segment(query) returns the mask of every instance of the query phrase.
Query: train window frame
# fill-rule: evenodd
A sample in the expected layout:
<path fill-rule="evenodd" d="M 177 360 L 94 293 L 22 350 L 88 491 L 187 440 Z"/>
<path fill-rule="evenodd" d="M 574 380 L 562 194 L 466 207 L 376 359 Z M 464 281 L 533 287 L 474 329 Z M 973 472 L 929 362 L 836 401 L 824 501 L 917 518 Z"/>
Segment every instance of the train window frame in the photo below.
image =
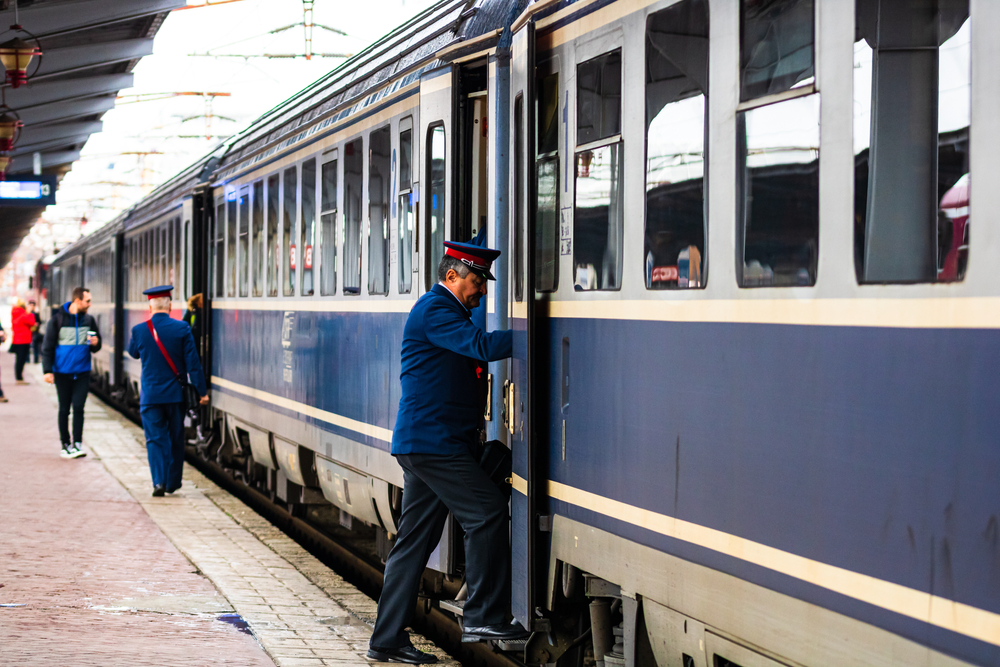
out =
<path fill-rule="evenodd" d="M 177 294 L 183 299 L 189 296 L 187 292 L 185 282 L 183 279 L 182 267 L 184 255 L 182 251 L 183 247 L 182 219 L 180 215 L 174 218 L 174 239 L 173 254 L 174 274 L 170 283 L 175 285 Z"/>
<path fill-rule="evenodd" d="M 281 171 L 281 184 L 282 188 L 280 214 L 281 218 L 280 234 L 283 244 L 282 270 L 280 295 L 285 298 L 292 298 L 296 296 L 296 287 L 297 281 L 295 273 L 295 266 L 299 263 L 295 245 L 299 208 L 298 209 L 300 177 L 298 164 L 294 164 Z M 293 180 L 291 193 L 289 192 L 290 176 Z"/>
<path fill-rule="evenodd" d="M 437 265 L 444 253 L 443 241 L 447 239 L 448 179 L 448 145 L 447 128 L 443 120 L 437 120 L 427 125 L 425 138 L 427 149 L 425 153 L 424 171 L 427 194 L 425 201 L 426 215 L 423 222 L 426 226 L 424 236 L 427 248 L 425 261 L 426 265 L 425 288 L 428 292 L 437 281 Z M 433 232 L 430 227 L 434 219 L 432 212 L 437 194 L 434 190 L 433 169 L 434 150 L 433 146 L 434 134 L 441 130 L 443 170 L 441 181 L 441 205 L 440 209 L 441 227 L 440 232 Z"/>
<path fill-rule="evenodd" d="M 213 217 L 212 244 L 213 260 L 212 291 L 217 299 L 224 299 L 224 249 L 225 211 L 225 194 L 216 198 L 215 213 Z"/>
<path fill-rule="evenodd" d="M 364 218 L 362 204 L 364 198 L 365 176 L 365 142 L 362 134 L 344 143 L 344 159 L 342 168 L 343 194 L 342 204 L 343 216 L 342 274 L 341 272 L 342 294 L 348 296 L 360 296 L 362 292 Z M 357 178 L 357 219 L 349 219 L 351 208 L 348 195 L 354 191 L 352 185 L 348 180 L 348 174 L 353 172 L 348 172 L 349 163 L 355 156 L 356 150 L 359 171 L 355 173 Z M 348 258 L 348 243 L 352 230 L 358 236 L 356 245 L 352 241 L 351 250 L 357 248 L 357 271 L 348 273 L 348 261 L 354 261 L 354 257 Z M 348 276 L 356 280 L 356 285 L 348 285 Z"/>
<path fill-rule="evenodd" d="M 513 286 L 513 294 L 515 302 L 523 302 L 524 296 L 524 249 L 523 238 L 525 234 L 524 224 L 525 218 L 524 206 L 526 198 L 524 190 L 526 185 L 525 172 L 526 152 L 524 126 L 524 93 L 519 91 L 514 100 L 514 124 L 513 135 L 514 149 L 513 153 L 514 167 L 514 216 L 510 227 L 511 243 Z"/>
<path fill-rule="evenodd" d="M 281 215 L 281 196 L 282 180 L 280 171 L 275 171 L 265 176 L 265 222 L 266 238 L 265 242 L 268 248 L 265 258 L 267 266 L 265 288 L 265 297 L 270 298 L 278 298 L 280 293 L 281 279 L 282 238 L 279 230 Z"/>
<path fill-rule="evenodd" d="M 668 291 L 680 289 L 705 289 L 707 285 L 707 260 L 709 211 L 709 184 L 710 82 L 711 50 L 708 43 L 710 38 L 711 12 L 708 0 L 681 0 L 673 4 L 651 11 L 646 15 L 643 28 L 645 46 L 643 59 L 645 72 L 643 93 L 645 112 L 644 143 L 643 242 L 644 286 L 647 291 Z M 701 248 L 697 243 L 689 244 L 677 254 L 676 265 L 657 265 L 651 235 L 658 232 L 657 225 L 651 225 L 651 200 L 657 195 L 651 195 L 650 178 L 652 173 L 650 145 L 655 121 L 668 106 L 682 103 L 702 97 L 701 150 L 701 201 Z M 683 72 L 679 66 L 671 62 L 672 66 L 701 90 L 701 94 L 689 95 L 662 105 L 654 116 L 650 117 L 650 89 L 658 82 L 651 80 L 651 53 L 655 48 L 650 35 L 657 17 L 662 21 L 685 9 L 692 11 L 699 2 L 703 6 L 705 29 L 704 72 L 698 72 L 705 80 L 700 84 L 692 74 Z M 697 270 L 692 265 L 692 254 L 697 257 Z M 685 35 L 684 39 L 701 38 L 701 35 Z M 686 44 L 679 47 L 686 52 L 691 51 Z M 691 152 L 673 154 L 688 157 Z M 653 205 L 652 209 L 670 208 Z M 687 259 L 687 268 L 683 265 L 682 259 Z M 679 182 L 695 181 L 696 177 Z M 671 157 L 659 154 L 655 157 Z M 668 180 L 671 185 L 678 181 Z M 654 286 L 657 282 L 666 284 Z M 655 269 L 663 267 L 659 273 Z"/>
<path fill-rule="evenodd" d="M 237 188 L 226 191 L 226 219 L 225 232 L 226 236 L 225 293 L 227 298 L 235 298 L 237 293 L 236 287 L 237 275 L 237 250 L 238 232 L 237 228 L 238 196 Z"/>
<path fill-rule="evenodd" d="M 238 194 L 238 280 L 239 287 L 238 292 L 239 298 L 247 298 L 250 294 L 250 217 L 251 205 L 250 198 L 251 186 L 247 182 L 239 187 Z"/>
<path fill-rule="evenodd" d="M 318 159 L 314 156 L 303 161 L 299 166 L 300 170 L 299 199 L 299 230 L 301 267 L 298 273 L 298 296 L 314 296 L 316 292 L 315 252 L 317 198 L 319 194 L 318 182 L 319 172 L 317 168 Z M 309 200 L 307 196 L 307 165 L 311 165 L 312 174 L 311 183 L 312 190 L 311 207 L 306 207 Z"/>
<path fill-rule="evenodd" d="M 575 103 L 573 169 L 573 214 L 572 265 L 573 289 L 577 292 L 604 291 L 621 291 L 624 280 L 624 202 L 625 198 L 624 173 L 625 144 L 622 123 L 624 108 L 624 76 L 626 60 L 620 30 L 590 43 L 590 49 L 578 49 L 575 67 Z M 609 168 L 612 172 L 612 180 L 617 173 L 617 197 L 614 184 L 608 186 L 607 241 L 601 254 L 606 262 L 609 252 L 614 253 L 613 263 L 610 267 L 602 266 L 600 272 L 593 263 L 585 265 L 581 262 L 581 249 L 587 246 L 580 241 L 585 237 L 583 226 L 585 217 L 581 205 L 581 178 L 590 178 L 595 154 L 608 150 Z M 600 122 L 596 138 L 590 140 L 590 133 L 581 131 L 582 127 L 594 127 L 582 124 L 587 118 L 581 108 L 586 77 L 582 72 L 582 68 L 595 67 L 600 76 L 600 91 L 592 91 L 600 98 L 601 114 L 588 120 Z M 618 66 L 618 133 L 608 131 L 616 129 L 614 125 L 607 125 L 604 92 L 605 68 L 615 62 L 616 55 Z M 612 247 L 611 238 L 612 225 L 616 226 L 616 248 Z M 600 158 L 596 164 L 602 167 Z"/>
<path fill-rule="evenodd" d="M 251 189 L 251 265 L 252 285 L 251 294 L 255 299 L 264 296 L 266 285 L 267 243 L 266 234 L 264 188 L 265 188 L 265 179 L 261 178 L 253 181 Z"/>
<path fill-rule="evenodd" d="M 417 217 L 419 207 L 414 207 L 414 196 L 416 185 L 414 177 L 417 172 L 413 158 L 414 132 L 412 115 L 399 120 L 397 131 L 397 139 L 399 147 L 399 163 L 397 215 L 397 294 L 408 294 L 412 291 L 413 275 L 419 271 L 418 239 L 419 235 Z M 406 178 L 404 179 L 404 163 L 406 167 Z M 404 145 L 404 134 L 408 140 Z"/>
<path fill-rule="evenodd" d="M 536 65 L 535 104 L 534 122 L 535 152 L 533 163 L 534 195 L 530 212 L 534 220 L 535 252 L 535 269 L 534 288 L 539 293 L 557 292 L 559 283 L 560 247 L 560 213 L 561 159 L 559 153 L 560 102 L 563 98 L 562 80 L 559 56 L 554 56 Z M 541 139 L 542 95 L 546 82 L 554 77 L 554 100 L 555 106 L 552 116 L 552 123 L 555 127 L 551 144 L 543 147 Z M 543 219 L 542 199 L 545 194 L 542 185 L 543 174 L 554 165 L 550 180 L 554 183 L 550 192 L 553 199 L 550 214 Z"/>
<path fill-rule="evenodd" d="M 319 251 L 320 297 L 337 296 L 337 270 L 338 250 L 340 239 L 339 201 L 340 189 L 340 170 L 339 151 L 336 147 L 322 156 L 319 176 L 320 180 Z M 332 196 L 328 198 L 328 182 L 325 175 L 332 172 Z"/>
<path fill-rule="evenodd" d="M 392 129 L 390 123 L 368 131 L 367 202 L 368 270 L 368 295 L 387 296 L 390 290 L 390 264 L 391 214 L 393 182 L 392 177 Z M 379 191 L 382 212 L 381 229 L 381 240 L 375 235 L 376 223 L 373 212 L 379 205 L 373 197 L 377 191 L 373 184 L 376 179 L 376 164 L 384 168 L 385 174 L 381 176 L 383 184 Z M 376 135 L 380 144 L 383 140 L 383 134 L 386 153 L 377 160 L 374 151 Z"/>

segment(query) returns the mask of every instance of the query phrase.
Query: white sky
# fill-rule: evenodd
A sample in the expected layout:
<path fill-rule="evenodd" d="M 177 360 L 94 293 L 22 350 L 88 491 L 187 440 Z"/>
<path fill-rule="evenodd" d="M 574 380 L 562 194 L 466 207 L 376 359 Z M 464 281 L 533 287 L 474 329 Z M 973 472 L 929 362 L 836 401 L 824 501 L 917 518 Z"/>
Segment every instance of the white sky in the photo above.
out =
<path fill-rule="evenodd" d="M 222 136 L 236 133 L 266 111 L 342 63 L 343 59 L 253 59 L 192 57 L 193 53 L 237 54 L 304 53 L 304 31 L 300 25 L 274 35 L 268 32 L 303 21 L 303 6 L 301 0 L 244 0 L 230 4 L 171 12 L 156 37 L 153 55 L 142 59 L 135 69 L 135 87 L 122 91 L 121 95 L 190 91 L 231 93 L 230 97 L 214 98 L 211 131 Z M 104 116 L 104 132 L 90 136 L 82 157 L 60 184 L 56 206 L 49 207 L 42 218 L 56 226 L 74 226 L 84 214 L 88 217 L 87 233 L 106 222 L 216 145 L 221 139 L 206 140 L 206 103 L 202 97 L 175 97 L 167 100 L 119 105 Z M 432 0 L 315 0 L 313 22 L 347 32 L 347 37 L 314 27 L 313 53 L 355 53 L 432 4 Z M 131 152 L 162 153 L 144 156 L 122 154 Z"/>

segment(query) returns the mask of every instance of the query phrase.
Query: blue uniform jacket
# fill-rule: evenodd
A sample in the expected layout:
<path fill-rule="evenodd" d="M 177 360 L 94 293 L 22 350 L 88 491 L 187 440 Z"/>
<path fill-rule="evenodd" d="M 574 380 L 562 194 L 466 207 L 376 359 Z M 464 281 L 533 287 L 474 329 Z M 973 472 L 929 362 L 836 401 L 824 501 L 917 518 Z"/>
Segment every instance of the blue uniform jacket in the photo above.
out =
<path fill-rule="evenodd" d="M 140 405 L 171 403 L 179 403 L 183 400 L 181 388 L 154 339 L 146 323 L 142 322 L 133 327 L 128 352 L 134 358 L 142 360 Z M 187 377 L 202 397 L 207 393 L 204 375 L 189 325 L 181 321 L 172 319 L 165 313 L 158 313 L 151 316 L 158 335 L 182 377 Z"/>
<path fill-rule="evenodd" d="M 392 442 L 391 454 L 450 454 L 466 449 L 474 451 L 483 417 L 484 397 L 476 369 L 480 366 L 485 374 L 486 364 L 479 360 L 494 361 L 512 356 L 512 331 L 485 332 L 470 321 L 470 313 L 445 286 L 437 284 L 417 301 L 409 315 L 404 329 L 401 358 L 401 376 L 402 392 Z"/>

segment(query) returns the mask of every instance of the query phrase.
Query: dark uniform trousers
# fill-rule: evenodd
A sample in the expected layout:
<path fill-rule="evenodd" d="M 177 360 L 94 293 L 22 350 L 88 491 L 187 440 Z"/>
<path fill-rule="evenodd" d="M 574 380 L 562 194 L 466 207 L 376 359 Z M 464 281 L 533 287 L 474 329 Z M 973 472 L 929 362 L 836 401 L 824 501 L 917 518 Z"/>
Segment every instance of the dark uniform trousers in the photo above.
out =
<path fill-rule="evenodd" d="M 416 606 L 421 575 L 430 556 L 438 544 L 449 510 L 455 517 L 465 533 L 466 572 L 468 593 L 463 619 L 465 627 L 477 627 L 505 623 L 510 596 L 509 545 L 509 515 L 507 501 L 468 450 L 453 454 L 409 454 L 395 456 L 404 471 L 402 511 L 397 539 L 388 557 L 375 627 L 370 643 L 373 647 L 391 649 L 411 645 L 405 628 L 410 624 Z"/>
<path fill-rule="evenodd" d="M 154 486 L 163 486 L 169 489 L 181 488 L 185 449 L 184 436 L 184 411 L 182 402 L 141 405 L 140 411 L 143 428 L 147 443 L 147 456 Z"/>

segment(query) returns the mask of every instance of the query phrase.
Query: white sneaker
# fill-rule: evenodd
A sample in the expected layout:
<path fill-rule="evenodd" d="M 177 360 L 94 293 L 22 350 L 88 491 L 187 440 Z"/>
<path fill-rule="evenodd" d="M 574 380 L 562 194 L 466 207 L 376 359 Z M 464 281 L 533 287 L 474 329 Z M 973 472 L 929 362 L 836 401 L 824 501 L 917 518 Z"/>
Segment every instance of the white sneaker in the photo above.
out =
<path fill-rule="evenodd" d="M 73 458 L 73 446 L 68 444 L 63 444 L 61 450 L 60 457 L 66 459 Z"/>
<path fill-rule="evenodd" d="M 82 450 L 82 443 L 74 443 L 71 447 L 71 458 L 77 458 L 84 457 L 88 454 Z"/>

